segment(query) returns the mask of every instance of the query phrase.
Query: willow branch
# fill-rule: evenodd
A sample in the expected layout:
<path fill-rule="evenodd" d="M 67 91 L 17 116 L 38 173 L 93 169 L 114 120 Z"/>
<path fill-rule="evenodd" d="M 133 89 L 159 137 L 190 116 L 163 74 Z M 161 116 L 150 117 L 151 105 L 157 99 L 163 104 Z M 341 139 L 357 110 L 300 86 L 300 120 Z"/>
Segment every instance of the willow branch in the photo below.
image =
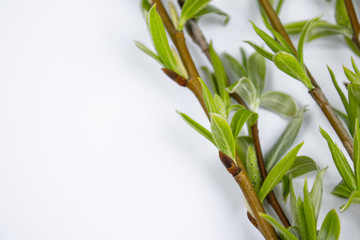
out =
<path fill-rule="evenodd" d="M 211 59 L 209 51 L 209 45 L 202 31 L 195 20 L 192 19 L 187 22 L 186 28 L 193 41 L 197 44 L 211 64 Z M 259 166 L 261 173 L 262 178 L 265 179 L 267 175 L 265 164 L 261 148 L 258 131 L 258 123 L 256 122 L 251 128 L 251 133 L 253 137 L 255 149 Z M 267 201 L 274 210 L 285 227 L 291 226 L 289 221 L 279 203 L 273 191 L 271 191 L 267 197 Z M 240 104 L 244 106 L 248 109 L 246 102 L 242 98 L 242 97 L 235 93 L 230 95 Z M 182 1 L 178 1 L 180 5 Z"/>
<path fill-rule="evenodd" d="M 264 219 L 260 215 L 260 213 L 265 213 L 265 210 L 259 199 L 255 190 L 243 166 L 237 166 L 233 160 L 220 152 L 220 158 L 228 170 L 233 176 L 235 180 L 240 187 L 254 215 L 259 230 L 266 239 L 279 239 L 273 227 Z M 202 106 L 208 117 L 209 115 L 205 103 L 203 99 L 202 90 L 199 80 L 198 81 L 199 75 L 197 70 L 186 44 L 183 32 L 177 31 L 163 5 L 161 0 L 153 0 L 151 4 L 156 4 L 158 13 L 162 19 L 167 30 L 178 51 L 181 58 L 190 77 L 187 83 L 187 87 L 192 91 Z"/>
<path fill-rule="evenodd" d="M 315 88 L 309 91 L 309 93 L 313 98 L 320 108 L 330 123 L 340 139 L 343 145 L 347 151 L 352 160 L 353 156 L 353 142 L 352 138 L 349 134 L 345 127 L 329 103 L 329 102 L 322 90 L 308 69 L 306 69 L 309 77 L 311 81 Z M 269 0 L 258 0 L 265 11 L 267 16 L 271 23 L 273 28 L 282 35 L 292 49 L 295 55 L 297 55 L 297 51 L 289 36 L 280 20 L 272 6 Z"/>
<path fill-rule="evenodd" d="M 359 42 L 360 25 L 357 16 L 352 0 L 344 0 L 349 18 L 350 20 L 353 32 L 353 35 L 352 40 L 359 50 L 360 50 L 360 40 Z"/>

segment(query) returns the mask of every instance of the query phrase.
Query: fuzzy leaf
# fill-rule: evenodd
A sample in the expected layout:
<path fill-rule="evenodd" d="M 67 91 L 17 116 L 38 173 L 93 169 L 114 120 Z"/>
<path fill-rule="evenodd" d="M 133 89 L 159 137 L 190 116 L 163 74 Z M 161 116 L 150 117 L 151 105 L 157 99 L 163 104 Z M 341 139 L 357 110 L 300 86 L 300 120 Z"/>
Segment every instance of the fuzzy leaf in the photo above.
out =
<path fill-rule="evenodd" d="M 249 146 L 246 157 L 246 170 L 253 185 L 256 192 L 258 193 L 260 189 L 262 181 L 262 179 L 258 163 L 257 159 L 256 154 L 252 146 Z"/>
<path fill-rule="evenodd" d="M 276 54 L 275 54 L 273 58 L 273 60 L 276 66 L 282 71 L 292 77 L 300 81 L 311 91 L 314 87 L 311 82 L 305 71 L 297 59 L 292 55 L 288 53 L 284 52 L 280 52 Z"/>
<path fill-rule="evenodd" d="M 156 9 L 156 4 L 154 4 L 149 13 L 149 26 L 154 45 L 157 52 L 159 56 L 165 67 L 174 71 L 178 73 L 178 71 L 175 58 L 174 57 L 171 49 L 169 45 L 168 39 L 166 34 L 163 22 Z"/>
<path fill-rule="evenodd" d="M 360 83 L 351 83 L 351 88 L 349 89 L 353 95 L 355 100 L 356 100 L 357 104 L 360 105 Z"/>
<path fill-rule="evenodd" d="M 299 39 L 298 48 L 298 58 L 301 65 L 303 69 L 305 68 L 303 58 L 303 49 L 306 37 L 308 33 L 309 29 L 315 20 L 316 21 L 320 19 L 318 17 L 307 22 L 302 31 Z"/>
<path fill-rule="evenodd" d="M 273 54 L 267 51 L 261 47 L 250 41 L 244 41 L 253 47 L 256 52 L 257 52 L 264 57 L 270 60 L 271 62 L 273 58 Z"/>
<path fill-rule="evenodd" d="M 360 76 L 359 76 L 353 72 L 349 69 L 344 66 L 343 66 L 345 74 L 349 81 L 350 81 L 354 83 L 360 83 Z"/>
<path fill-rule="evenodd" d="M 195 14 L 194 18 L 198 19 L 200 17 L 207 14 L 216 14 L 224 17 L 225 18 L 224 23 L 225 26 L 229 21 L 230 20 L 230 16 L 226 13 L 220 9 L 213 5 L 207 5 L 206 7 L 199 11 Z"/>
<path fill-rule="evenodd" d="M 274 167 L 269 173 L 269 174 L 265 180 L 259 192 L 259 199 L 263 202 L 269 192 L 279 183 L 282 178 L 291 167 L 296 158 L 296 156 L 303 144 L 304 143 L 302 143 L 298 145 L 282 158 Z"/>
<path fill-rule="evenodd" d="M 339 95 L 346 110 L 347 111 L 348 111 L 349 105 L 349 104 L 346 97 L 343 92 L 340 88 L 339 84 L 338 84 L 334 74 L 332 70 L 328 66 L 328 70 L 332 79 L 333 84 L 337 91 Z"/>
<path fill-rule="evenodd" d="M 271 50 L 275 53 L 282 51 L 286 51 L 284 47 L 281 45 L 272 37 L 259 28 L 252 22 L 251 22 L 255 31 L 264 41 Z"/>
<path fill-rule="evenodd" d="M 288 197 L 290 193 L 290 188 L 291 184 L 290 179 L 287 175 L 284 175 L 282 179 L 282 194 L 284 202 L 286 202 Z"/>
<path fill-rule="evenodd" d="M 318 171 L 318 167 L 314 160 L 309 157 L 305 156 L 299 156 L 297 157 L 296 157 L 295 161 L 287 173 L 287 175 L 292 176 L 290 177 L 295 178 L 310 172 L 314 171 Z"/>
<path fill-rule="evenodd" d="M 279 223 L 278 223 L 276 219 L 275 220 L 272 216 L 265 214 L 260 214 L 260 216 L 266 220 L 277 230 L 288 240 L 297 240 L 297 239 L 289 230 L 284 227 Z"/>
<path fill-rule="evenodd" d="M 198 123 L 185 114 L 177 111 L 177 112 L 183 119 L 186 123 L 187 123 L 194 129 L 206 138 L 216 146 L 216 145 L 213 139 L 212 135 L 208 130 Z"/>
<path fill-rule="evenodd" d="M 257 98 L 257 93 L 254 85 L 252 81 L 245 77 L 243 77 L 228 87 L 227 90 L 229 93 L 233 93 L 235 92 L 239 94 L 246 102 L 250 107 L 254 106 L 255 103 Z"/>
<path fill-rule="evenodd" d="M 325 168 L 320 171 L 319 171 L 317 175 L 310 194 L 311 203 L 312 203 L 315 216 L 316 221 L 317 219 L 320 211 L 323 193 L 323 176 L 324 176 L 327 169 L 328 168 Z"/>
<path fill-rule="evenodd" d="M 211 1 L 209 0 L 187 0 L 183 6 L 182 9 L 181 18 L 180 16 L 179 24 L 177 28 L 177 30 L 182 31 L 184 24 L 190 19 L 196 16 L 197 13 L 201 10 L 206 7 L 206 5 Z"/>
<path fill-rule="evenodd" d="M 163 66 L 164 66 L 164 64 L 161 60 L 159 56 L 148 48 L 143 44 L 139 42 L 135 41 L 134 41 L 136 46 L 142 51 L 146 54 L 151 57 Z"/>
<path fill-rule="evenodd" d="M 211 130 L 214 141 L 219 150 L 234 160 L 235 158 L 235 143 L 230 127 L 225 119 L 221 117 L 221 116 L 217 114 L 212 113 L 210 114 L 211 118 Z"/>
<path fill-rule="evenodd" d="M 307 239 L 312 240 L 316 240 L 316 222 L 314 209 L 310 198 L 310 195 L 307 188 L 307 182 L 305 179 L 304 190 L 304 212 L 306 221 L 306 225 L 308 237 Z"/>
<path fill-rule="evenodd" d="M 209 113 L 217 113 L 217 110 L 215 104 L 214 99 L 210 91 L 202 79 L 199 78 L 200 83 L 202 88 L 203 97 L 205 102 L 205 104 Z"/>
<path fill-rule="evenodd" d="M 225 119 L 227 119 L 227 110 L 225 105 L 223 101 L 219 95 L 215 94 L 214 100 L 217 111 L 216 113 L 217 113 L 223 117 Z"/>
<path fill-rule="evenodd" d="M 266 67 L 265 58 L 256 52 L 249 56 L 247 65 L 248 69 L 248 77 L 253 83 L 258 94 L 259 97 L 264 89 L 266 72 Z"/>
<path fill-rule="evenodd" d="M 240 79 L 238 78 L 246 77 L 247 75 L 247 73 L 245 69 L 240 63 L 240 62 L 235 59 L 235 58 L 230 55 L 226 53 L 223 56 L 225 65 L 229 67 L 228 68 L 235 76 L 236 74 L 236 80 Z"/>
<path fill-rule="evenodd" d="M 297 105 L 293 98 L 287 94 L 281 92 L 275 91 L 270 91 L 265 93 L 261 96 L 261 100 L 260 105 L 261 106 L 270 110 L 278 114 L 288 117 L 295 117 L 297 114 L 298 110 Z"/>
<path fill-rule="evenodd" d="M 294 142 L 300 130 L 302 123 L 305 109 L 301 109 L 303 110 L 300 110 L 297 117 L 291 120 L 282 134 L 268 153 L 265 158 L 266 160 L 265 162 L 267 171 L 270 171 L 273 167 L 280 159 L 290 148 L 291 146 Z"/>
<path fill-rule="evenodd" d="M 320 128 L 320 131 L 323 136 L 327 142 L 332 155 L 333 160 L 341 176 L 351 190 L 355 190 L 357 187 L 356 183 L 355 176 L 351 168 L 344 155 L 337 145 L 335 144 L 331 138 L 324 130 Z"/>
<path fill-rule="evenodd" d="M 344 180 L 340 180 L 342 181 L 338 184 L 336 186 L 331 193 L 336 196 L 343 198 L 349 198 L 352 192 L 350 188 L 347 185 Z"/>
<path fill-rule="evenodd" d="M 246 166 L 247 151 L 250 145 L 254 150 L 254 146 L 252 137 L 248 136 L 240 136 L 242 137 L 238 137 L 236 141 L 236 148 L 237 152 L 239 155 L 239 157 L 243 163 L 244 166 Z"/>
<path fill-rule="evenodd" d="M 341 207 L 341 212 L 343 212 L 347 210 L 350 206 L 352 204 L 360 204 L 360 191 L 353 191 L 348 200 L 346 204 Z"/>
<path fill-rule="evenodd" d="M 340 221 L 338 216 L 335 210 L 334 209 L 330 211 L 329 212 L 326 216 L 323 222 L 320 230 L 318 234 L 318 240 L 337 240 L 339 239 L 340 231 Z"/>
<path fill-rule="evenodd" d="M 244 126 L 247 120 L 250 126 L 251 126 L 256 122 L 258 118 L 258 114 L 255 113 L 246 109 L 241 109 L 237 110 L 233 117 L 230 125 L 231 127 L 232 133 L 234 137 L 235 141 L 236 140 L 243 126 Z"/>
<path fill-rule="evenodd" d="M 360 133 L 358 120 L 356 119 L 355 123 L 354 140 L 354 150 L 353 154 L 354 168 L 356 178 L 357 188 L 359 191 L 360 189 Z"/>
<path fill-rule="evenodd" d="M 344 2 L 344 0 L 336 0 L 336 7 L 335 16 L 337 24 L 344 27 L 349 28 L 351 28 L 351 25 L 349 17 L 347 11 L 346 6 Z"/>

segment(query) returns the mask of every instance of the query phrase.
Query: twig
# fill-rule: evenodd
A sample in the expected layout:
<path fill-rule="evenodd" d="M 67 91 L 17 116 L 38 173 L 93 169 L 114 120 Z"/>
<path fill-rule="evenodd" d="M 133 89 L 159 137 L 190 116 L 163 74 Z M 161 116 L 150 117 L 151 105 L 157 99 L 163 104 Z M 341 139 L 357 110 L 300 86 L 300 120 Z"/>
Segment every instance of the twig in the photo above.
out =
<path fill-rule="evenodd" d="M 198 45 L 211 64 L 211 59 L 209 51 L 209 45 L 202 31 L 195 20 L 191 18 L 186 26 L 187 31 L 195 43 Z M 251 133 L 253 137 L 255 149 L 259 166 L 261 171 L 262 178 L 265 179 L 267 175 L 266 169 L 260 143 L 258 131 L 258 123 L 256 122 L 251 128 Z M 273 191 L 271 191 L 267 197 L 268 202 L 274 210 L 285 227 L 291 226 L 291 225 L 279 203 Z M 246 102 L 242 98 L 242 97 L 235 93 L 230 95 L 240 104 L 244 106 L 248 109 Z M 184 1 L 179 0 L 180 7 Z"/>
<path fill-rule="evenodd" d="M 351 24 L 353 31 L 353 35 L 352 40 L 359 50 L 360 50 L 360 40 L 359 42 L 360 25 L 357 16 L 352 0 L 344 0 L 348 14 Z"/>
<path fill-rule="evenodd" d="M 320 107 L 340 139 L 343 145 L 347 151 L 352 160 L 353 156 L 353 141 L 351 137 L 348 132 L 331 106 L 328 101 L 322 90 L 307 68 L 307 73 L 311 81 L 315 88 L 309 92 L 318 105 Z M 297 55 L 296 49 L 284 27 L 272 6 L 269 0 L 258 0 L 265 11 L 274 29 L 282 35 L 286 40 L 289 45 L 292 49 L 295 55 Z"/>
<path fill-rule="evenodd" d="M 260 213 L 265 213 L 264 207 L 261 203 L 251 182 L 243 166 L 236 166 L 233 160 L 220 152 L 220 157 L 228 171 L 234 176 L 235 180 L 241 188 L 245 198 L 251 209 L 257 222 L 259 231 L 261 232 L 266 239 L 279 239 L 273 227 L 264 219 L 260 215 Z M 202 96 L 202 91 L 200 83 L 198 79 L 199 75 L 195 65 L 188 50 L 185 40 L 183 32 L 176 31 L 176 30 L 168 14 L 163 5 L 161 0 L 152 0 L 152 4 L 156 4 L 158 12 L 164 23 L 165 27 L 174 43 L 189 74 L 190 78 L 188 81 L 187 86 L 195 95 L 202 106 L 206 114 L 208 115 L 205 103 Z"/>

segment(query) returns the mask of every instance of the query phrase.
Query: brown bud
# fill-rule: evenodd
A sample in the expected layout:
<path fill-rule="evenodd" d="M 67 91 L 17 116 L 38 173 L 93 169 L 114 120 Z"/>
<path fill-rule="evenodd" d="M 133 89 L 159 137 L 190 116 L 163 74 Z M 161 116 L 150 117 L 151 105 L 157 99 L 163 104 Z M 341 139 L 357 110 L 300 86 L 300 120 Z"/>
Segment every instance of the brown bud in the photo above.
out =
<path fill-rule="evenodd" d="M 163 68 L 162 67 L 163 72 L 170 78 L 181 86 L 186 87 L 187 85 L 187 80 L 185 79 L 177 73 L 169 69 Z"/>
<path fill-rule="evenodd" d="M 234 176 L 235 176 L 239 173 L 239 169 L 235 164 L 233 160 L 225 154 L 220 151 L 219 152 L 219 157 L 223 164 L 229 172 L 231 174 Z"/>

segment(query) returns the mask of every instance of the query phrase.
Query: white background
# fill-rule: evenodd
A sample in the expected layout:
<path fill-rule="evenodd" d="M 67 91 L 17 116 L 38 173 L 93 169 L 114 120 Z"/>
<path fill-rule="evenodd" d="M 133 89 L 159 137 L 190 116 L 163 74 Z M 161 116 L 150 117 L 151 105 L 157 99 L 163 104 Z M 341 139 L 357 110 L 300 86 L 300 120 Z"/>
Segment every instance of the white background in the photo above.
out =
<path fill-rule="evenodd" d="M 219 161 L 216 149 L 205 139 L 185 124 L 174 110 L 179 109 L 202 123 L 207 124 L 204 114 L 196 100 L 188 90 L 178 87 L 161 72 L 158 64 L 135 48 L 132 40 L 138 40 L 152 46 L 137 0 L 52 0 L 0 0 L 0 239 L 4 240 L 139 239 L 201 239 L 214 240 L 263 239 L 247 220 L 241 191 Z M 309 105 L 301 133 L 295 143 L 306 142 L 300 153 L 315 158 L 321 167 L 330 166 L 325 178 L 323 207 L 319 218 L 321 222 L 328 211 L 334 208 L 338 210 L 345 201 L 332 196 L 330 192 L 340 179 L 325 143 L 317 130 L 320 125 L 336 139 L 335 134 L 303 86 L 277 70 L 268 61 L 268 78 L 266 90 L 282 90 L 292 95 L 301 106 Z M 232 18 L 228 26 L 224 28 L 219 17 L 206 17 L 200 23 L 208 39 L 212 39 L 218 52 L 226 51 L 238 57 L 239 45 L 251 51 L 242 41 L 251 39 L 260 44 L 261 40 L 255 36 L 248 19 L 263 27 L 256 3 L 250 0 L 214 0 L 213 3 L 230 14 Z M 341 69 L 342 64 L 349 66 L 351 53 L 345 46 L 341 37 L 315 41 L 305 46 L 305 61 L 335 107 L 341 106 L 326 69 L 326 63 L 333 68 L 340 82 L 346 80 Z M 311 18 L 324 13 L 324 19 L 333 22 L 333 5 L 323 0 L 287 0 L 280 18 L 286 22 Z M 260 112 L 260 136 L 264 151 L 268 151 L 286 125 L 287 121 L 264 110 Z M 360 208 L 353 206 L 340 216 L 342 227 L 341 239 L 356 239 L 360 232 L 359 225 Z M 199 66 L 208 63 L 189 39 L 190 50 Z M 295 181 L 298 194 L 302 191 L 303 178 Z M 309 174 L 309 182 L 313 182 L 314 174 Z"/>

